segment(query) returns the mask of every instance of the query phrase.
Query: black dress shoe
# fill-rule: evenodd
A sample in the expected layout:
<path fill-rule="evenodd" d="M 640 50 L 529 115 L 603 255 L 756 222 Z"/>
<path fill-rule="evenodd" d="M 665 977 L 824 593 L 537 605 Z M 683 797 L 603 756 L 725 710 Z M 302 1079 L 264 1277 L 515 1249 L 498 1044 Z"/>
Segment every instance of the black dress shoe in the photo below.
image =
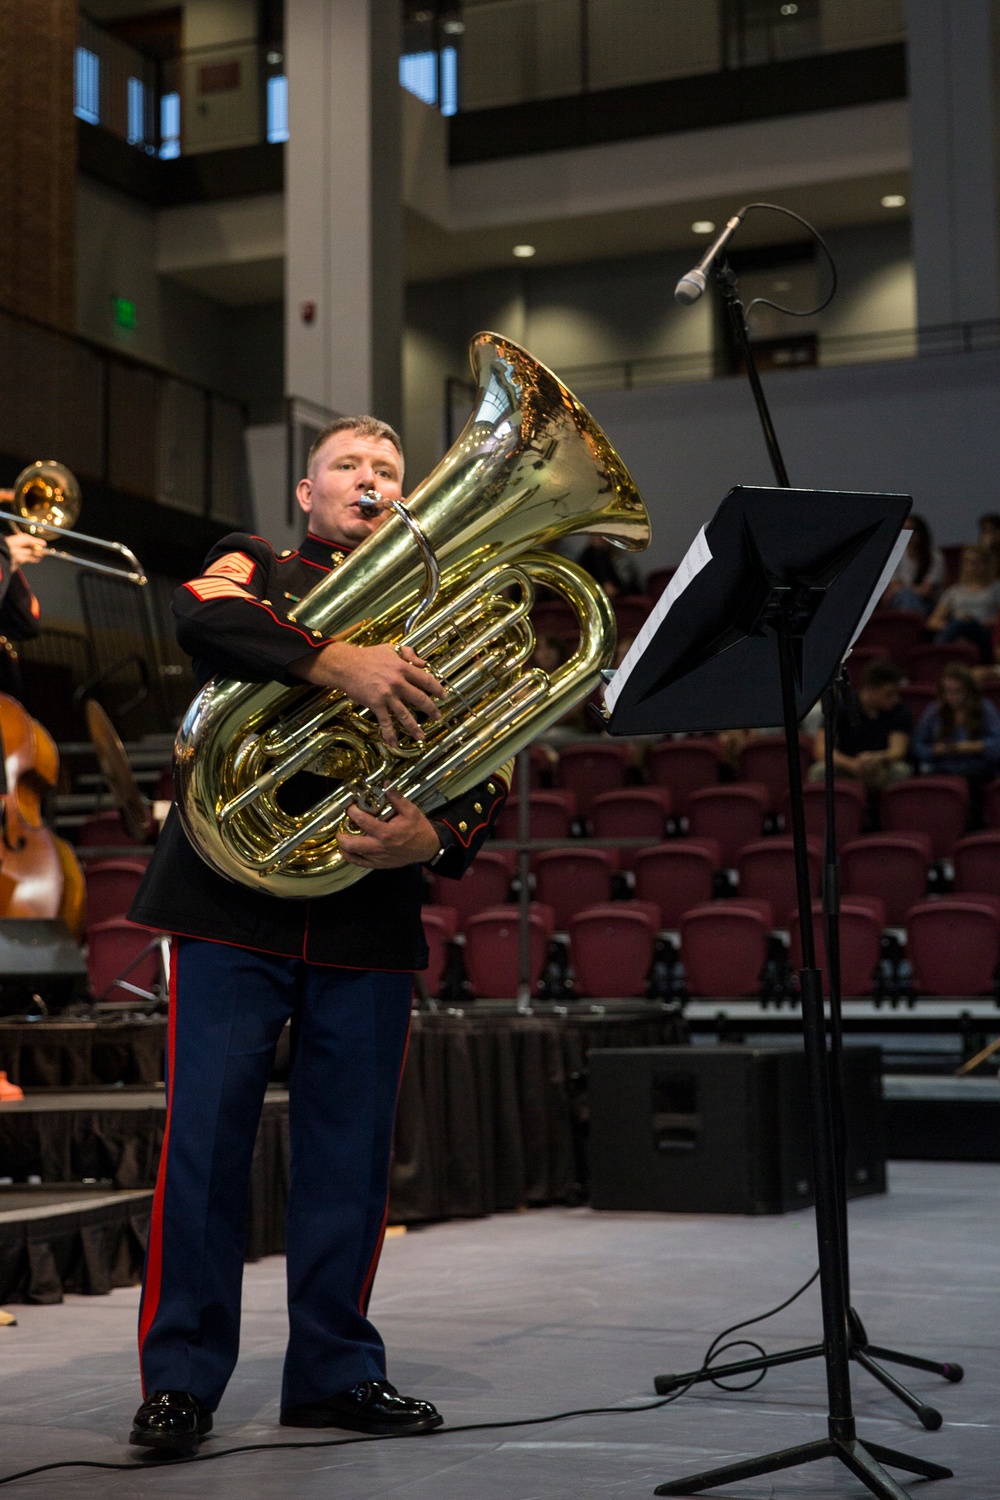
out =
<path fill-rule="evenodd" d="M 212 1430 L 212 1414 L 198 1399 L 188 1392 L 172 1390 L 158 1390 L 146 1399 L 136 1412 L 129 1440 L 130 1444 L 148 1448 L 166 1456 L 180 1456 L 194 1453 L 200 1441 Z"/>
<path fill-rule="evenodd" d="M 431 1403 L 400 1395 L 387 1380 L 374 1380 L 361 1383 L 350 1389 L 314 1403 L 283 1409 L 280 1415 L 280 1425 L 296 1427 L 339 1427 L 376 1436 L 413 1435 L 428 1432 L 442 1425 L 444 1419 Z"/>

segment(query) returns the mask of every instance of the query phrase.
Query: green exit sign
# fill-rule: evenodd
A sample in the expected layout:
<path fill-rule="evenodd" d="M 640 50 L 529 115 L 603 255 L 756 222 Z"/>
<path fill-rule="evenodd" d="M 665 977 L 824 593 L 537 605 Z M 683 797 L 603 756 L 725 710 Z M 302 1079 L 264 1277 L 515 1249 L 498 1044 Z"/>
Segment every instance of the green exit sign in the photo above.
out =
<path fill-rule="evenodd" d="M 137 327 L 137 315 L 135 302 L 125 297 L 113 296 L 112 300 L 114 321 L 121 328 L 133 330 Z"/>

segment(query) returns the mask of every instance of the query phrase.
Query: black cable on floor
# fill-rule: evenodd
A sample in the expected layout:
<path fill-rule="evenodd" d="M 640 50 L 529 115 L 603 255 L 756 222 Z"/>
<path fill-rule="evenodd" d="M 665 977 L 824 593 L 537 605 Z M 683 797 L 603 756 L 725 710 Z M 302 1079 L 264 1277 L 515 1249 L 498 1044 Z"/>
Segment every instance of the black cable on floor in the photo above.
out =
<path fill-rule="evenodd" d="M 246 1444 L 183 1458 L 120 1462 L 88 1460 L 63 1460 L 37 1466 L 0 1477 L 0 1486 L 53 1470 L 73 1468 L 90 1468 L 108 1471 L 150 1472 L 186 1465 L 204 1463 L 249 1452 L 288 1451 L 319 1449 L 386 1441 L 388 1436 L 359 1436 L 331 1439 Z M 641 1405 L 582 1408 L 534 1417 L 440 1427 L 425 1435 L 429 1437 L 546 1424 L 589 1415 L 629 1415 L 661 1409 L 678 1400 L 695 1382 L 695 1377 L 665 1397 Z M 764 1352 L 758 1345 L 747 1339 L 723 1343 L 729 1334 L 769 1319 L 782 1311 L 803 1295 L 819 1276 L 818 1268 L 807 1281 L 784 1301 L 767 1312 L 739 1322 L 720 1332 L 708 1347 L 697 1375 L 705 1374 L 713 1360 L 730 1348 L 745 1344 Z M 767 1371 L 763 1370 L 748 1386 L 732 1387 L 713 1381 L 722 1390 L 748 1390 L 760 1383 Z"/>

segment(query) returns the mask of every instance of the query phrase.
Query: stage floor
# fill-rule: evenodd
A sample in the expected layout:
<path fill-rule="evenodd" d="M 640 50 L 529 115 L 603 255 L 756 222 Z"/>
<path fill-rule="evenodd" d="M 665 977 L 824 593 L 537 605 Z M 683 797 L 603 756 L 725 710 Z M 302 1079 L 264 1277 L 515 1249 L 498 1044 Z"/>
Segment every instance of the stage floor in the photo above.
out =
<path fill-rule="evenodd" d="M 818 1362 L 775 1369 L 757 1390 L 737 1396 L 704 1385 L 661 1412 L 627 1412 L 627 1405 L 651 1398 L 654 1373 L 696 1367 L 716 1331 L 782 1301 L 815 1267 L 815 1242 L 811 1214 L 753 1219 L 592 1213 L 586 1209 L 549 1209 L 441 1224 L 387 1242 L 372 1309 L 390 1350 L 390 1375 L 404 1391 L 434 1399 L 452 1424 L 528 1417 L 583 1406 L 622 1403 L 623 1413 L 530 1427 L 308 1451 L 241 1455 L 210 1463 L 132 1474 L 66 1469 L 12 1486 L 3 1492 L 56 1498 L 270 1500 L 375 1500 L 579 1500 L 649 1496 L 657 1483 L 713 1464 L 825 1436 L 822 1366 Z M 851 1207 L 856 1303 L 874 1341 L 965 1365 L 966 1382 L 954 1386 L 927 1374 L 898 1371 L 946 1420 L 933 1434 L 859 1369 L 853 1378 L 860 1436 L 952 1466 L 954 1480 L 911 1483 L 910 1493 L 926 1500 L 996 1500 L 1000 1459 L 999 1164 L 891 1163 L 889 1196 L 857 1200 Z M 129 1462 L 135 1452 L 123 1442 L 138 1398 L 134 1337 L 138 1291 L 127 1288 L 103 1297 L 69 1297 L 62 1306 L 16 1306 L 17 1328 L 0 1328 L 0 1475 L 63 1457 Z M 273 1257 L 246 1268 L 243 1355 L 204 1454 L 232 1445 L 323 1437 L 275 1426 L 285 1327 L 282 1259 Z M 844 1469 L 826 1462 L 717 1491 L 739 1500 L 830 1500 L 868 1494 Z M 820 1325 L 814 1288 L 758 1334 L 769 1351 L 816 1340 Z"/>

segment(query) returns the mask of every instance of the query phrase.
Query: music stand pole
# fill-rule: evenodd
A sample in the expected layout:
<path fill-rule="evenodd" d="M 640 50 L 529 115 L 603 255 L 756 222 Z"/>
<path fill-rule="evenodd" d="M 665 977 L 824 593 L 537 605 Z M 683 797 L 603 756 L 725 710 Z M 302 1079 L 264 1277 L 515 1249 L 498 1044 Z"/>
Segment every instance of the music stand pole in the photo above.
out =
<path fill-rule="evenodd" d="M 824 943 L 827 961 L 830 1014 L 829 1019 L 830 1087 L 834 1135 L 835 1171 L 845 1306 L 847 1311 L 848 1354 L 916 1414 L 926 1430 L 938 1430 L 942 1424 L 941 1412 L 927 1404 L 875 1362 L 875 1357 L 941 1376 L 954 1384 L 962 1380 L 964 1371 L 955 1361 L 939 1362 L 870 1344 L 865 1326 L 850 1300 L 850 1285 L 846 1166 L 846 1117 L 843 1094 L 843 1044 L 841 974 L 839 857 L 837 853 L 833 754 L 840 680 L 841 673 L 822 696 L 824 739 L 825 803 L 826 820 L 822 892 Z M 752 390 L 776 484 L 789 489 L 790 482 L 747 328 L 736 275 L 724 257 L 712 271 Z M 657 1375 L 653 1381 L 657 1393 L 663 1395 L 688 1384 L 749 1373 L 822 1356 L 823 1345 L 812 1345 L 774 1355 L 754 1357 L 717 1366 L 713 1370 Z"/>

